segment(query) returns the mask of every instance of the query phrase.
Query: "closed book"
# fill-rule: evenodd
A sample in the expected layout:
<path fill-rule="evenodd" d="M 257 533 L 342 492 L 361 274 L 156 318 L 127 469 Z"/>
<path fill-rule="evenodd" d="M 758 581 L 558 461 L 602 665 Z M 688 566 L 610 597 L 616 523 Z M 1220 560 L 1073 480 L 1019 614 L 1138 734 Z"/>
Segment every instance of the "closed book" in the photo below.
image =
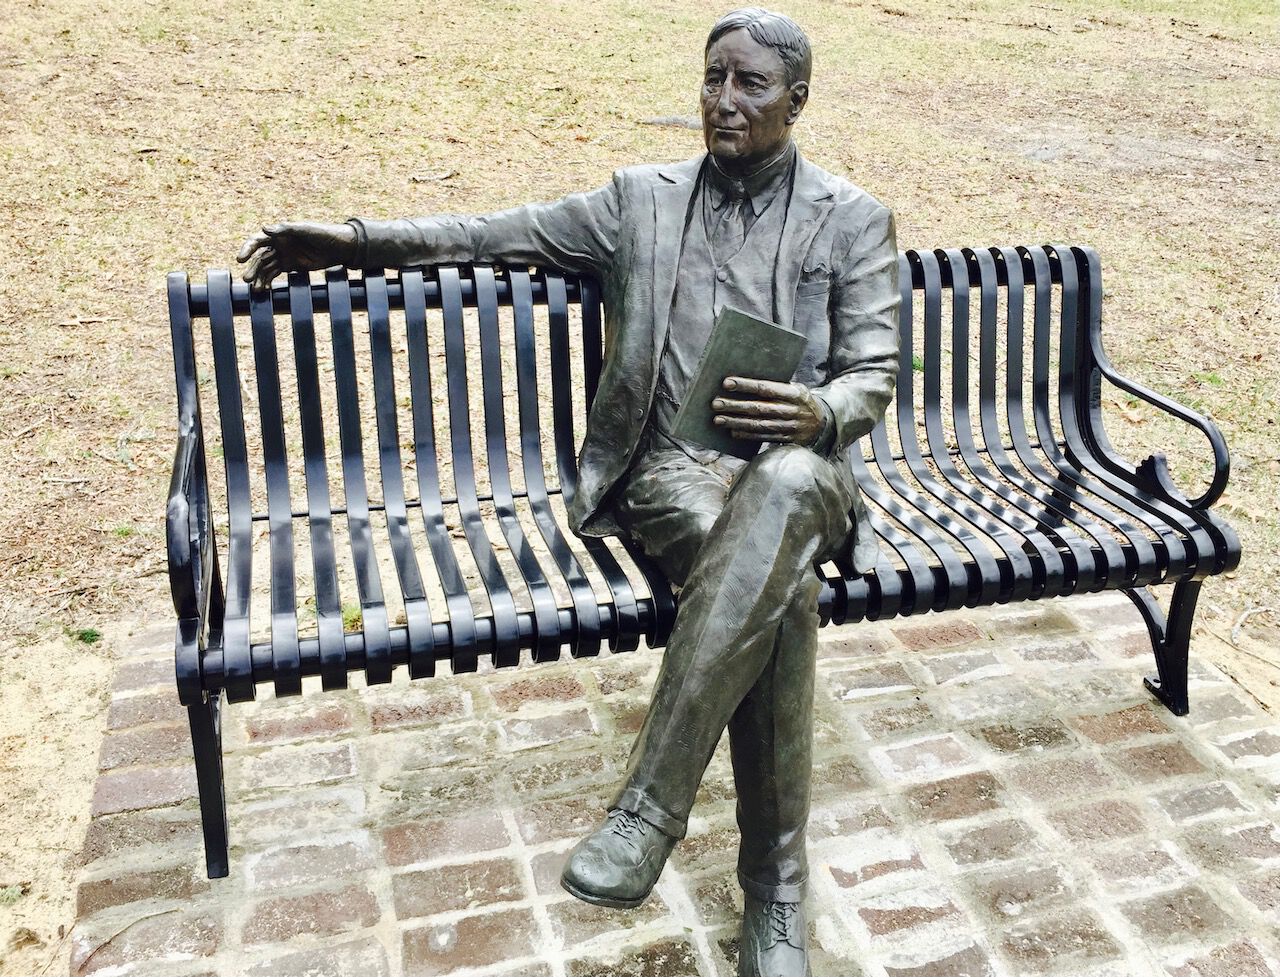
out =
<path fill-rule="evenodd" d="M 719 395 L 751 400 L 746 394 L 725 392 L 723 382 L 729 376 L 784 382 L 792 380 L 806 347 L 805 335 L 726 306 L 719 313 L 695 373 L 675 418 L 673 435 L 678 438 L 747 460 L 759 451 L 762 442 L 734 438 L 726 429 L 715 424 L 711 401 Z"/>

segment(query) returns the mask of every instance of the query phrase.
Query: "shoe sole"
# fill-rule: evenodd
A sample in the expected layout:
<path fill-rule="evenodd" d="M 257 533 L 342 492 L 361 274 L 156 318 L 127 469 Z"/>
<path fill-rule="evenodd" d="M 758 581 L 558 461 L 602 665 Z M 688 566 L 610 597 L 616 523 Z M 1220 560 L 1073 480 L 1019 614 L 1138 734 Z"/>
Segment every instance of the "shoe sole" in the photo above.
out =
<path fill-rule="evenodd" d="M 590 904 L 608 908 L 621 909 L 633 909 L 641 905 L 648 897 L 652 890 L 648 890 L 641 897 L 634 899 L 621 899 L 605 896 L 582 889 L 576 886 L 562 876 L 560 882 L 562 887 L 572 895 L 581 900 Z"/>

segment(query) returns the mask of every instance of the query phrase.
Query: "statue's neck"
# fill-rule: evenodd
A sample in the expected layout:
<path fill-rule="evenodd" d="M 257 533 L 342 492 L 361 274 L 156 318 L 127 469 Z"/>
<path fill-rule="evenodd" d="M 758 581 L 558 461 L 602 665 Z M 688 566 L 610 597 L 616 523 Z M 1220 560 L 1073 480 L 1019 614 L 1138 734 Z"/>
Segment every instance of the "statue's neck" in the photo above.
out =
<path fill-rule="evenodd" d="M 719 171 L 730 180 L 747 183 L 777 164 L 777 163 L 792 150 L 792 141 L 789 136 L 784 143 L 764 160 L 725 159 L 712 155 L 712 161 Z"/>

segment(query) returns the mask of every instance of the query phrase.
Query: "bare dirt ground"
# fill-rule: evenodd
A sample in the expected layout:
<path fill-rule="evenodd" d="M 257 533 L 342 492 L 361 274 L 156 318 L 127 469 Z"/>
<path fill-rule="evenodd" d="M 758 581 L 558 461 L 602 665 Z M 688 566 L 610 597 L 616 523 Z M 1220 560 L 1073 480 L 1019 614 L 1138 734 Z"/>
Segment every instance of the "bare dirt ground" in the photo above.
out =
<path fill-rule="evenodd" d="M 87 809 L 114 649 L 128 637 L 113 622 L 164 614 L 163 505 L 173 438 L 173 393 L 163 286 L 165 272 L 228 265 L 245 234 L 267 219 L 485 210 L 602 184 L 619 164 L 685 158 L 701 149 L 697 131 L 652 121 L 693 115 L 704 31 L 727 5 L 683 2 L 483 0 L 464 5 L 304 2 L 14 0 L 0 28 L 0 673 L 0 970 L 21 974 L 57 965 L 58 928 L 72 922 L 71 872 Z M 810 29 L 815 46 L 814 96 L 796 134 L 807 156 L 872 191 L 896 210 L 901 247 L 1070 241 L 1098 248 L 1108 284 L 1105 337 L 1117 365 L 1146 384 L 1215 416 L 1233 449 L 1233 480 L 1223 507 L 1245 541 L 1243 568 L 1207 586 L 1195 652 L 1219 660 L 1264 703 L 1277 703 L 1280 609 L 1280 250 L 1276 225 L 1280 58 L 1270 0 L 1094 2 L 797 1 L 785 9 Z M 1204 471 L 1201 439 L 1117 395 L 1106 399 L 1112 438 L 1133 455 L 1159 444 L 1188 484 Z"/>

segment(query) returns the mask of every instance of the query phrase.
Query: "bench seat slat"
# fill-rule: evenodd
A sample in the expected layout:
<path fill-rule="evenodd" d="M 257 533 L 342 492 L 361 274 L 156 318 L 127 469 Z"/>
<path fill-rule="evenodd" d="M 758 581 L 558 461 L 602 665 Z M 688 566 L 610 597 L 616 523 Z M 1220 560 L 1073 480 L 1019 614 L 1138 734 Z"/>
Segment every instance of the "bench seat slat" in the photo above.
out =
<path fill-rule="evenodd" d="M 558 654 L 561 642 L 557 601 L 548 578 L 520 523 L 512 490 L 507 450 L 507 438 L 502 379 L 502 343 L 499 331 L 499 310 L 495 275 L 492 269 L 478 267 L 473 270 L 479 325 L 479 341 L 482 366 L 482 387 L 486 452 L 489 480 L 497 518 L 508 546 L 532 602 L 536 629 L 535 660 L 545 660 Z M 596 609 L 593 593 L 590 597 L 591 610 Z M 514 656 L 518 663 L 519 651 L 517 646 Z"/>
<path fill-rule="evenodd" d="M 980 454 L 975 440 L 970 413 L 969 356 L 954 356 L 951 389 L 953 405 L 952 412 L 958 455 L 970 475 L 960 476 L 952 452 L 946 452 L 953 471 L 962 483 L 972 475 L 982 487 L 970 486 L 970 498 L 982 500 L 982 490 L 996 494 L 1003 502 L 1003 521 L 1024 538 L 1023 550 L 1032 560 L 1035 579 L 1028 596 L 1037 597 L 1060 592 L 1066 575 L 1077 576 L 1074 559 L 1063 560 L 1055 534 L 1038 518 L 1040 510 L 1011 486 L 995 476 Z M 971 307 L 966 258 L 958 249 L 941 252 L 945 259 L 941 264 L 944 280 L 950 280 L 952 296 L 952 348 L 968 351 L 970 343 L 970 315 Z M 989 337 L 982 325 L 983 315 L 979 313 L 979 389 L 986 387 L 989 374 L 994 381 L 995 359 L 994 335 Z M 998 451 L 1001 437 L 994 423 L 995 399 L 979 395 L 980 425 L 985 437 L 991 431 Z"/>
<path fill-rule="evenodd" d="M 251 506 L 244 416 L 231 296 L 230 275 L 224 271 L 211 271 L 208 276 L 210 304 L 210 327 L 214 359 L 229 513 L 223 630 L 224 668 L 228 698 L 233 701 L 249 701 L 255 697 L 250 650 L 251 534 Z"/>
<path fill-rule="evenodd" d="M 362 277 L 367 303 L 380 477 L 384 502 L 380 507 L 385 514 L 388 537 L 404 606 L 410 675 L 414 678 L 430 675 L 434 670 L 435 642 L 431 611 L 414 551 L 404 486 L 391 337 L 390 312 L 385 276 L 377 272 L 365 272 Z"/>
<path fill-rule="evenodd" d="M 1026 399 L 1023 366 L 1025 323 L 1025 280 L 1022 255 L 1014 248 L 996 249 L 1003 260 L 996 268 L 997 282 L 1005 288 L 1006 322 L 1008 333 L 1007 378 L 1005 400 L 1005 416 L 1009 428 L 1011 447 L 1022 469 L 1050 492 L 1037 490 L 1033 493 L 1046 507 L 1045 518 L 1054 526 L 1060 526 L 1067 520 L 1087 534 L 1102 551 L 1103 562 L 1094 561 L 1096 586 L 1103 587 L 1115 568 L 1123 568 L 1127 578 L 1137 566 L 1137 561 L 1126 558 L 1114 536 L 1103 525 L 1115 525 L 1117 532 L 1124 534 L 1108 511 L 1092 500 L 1062 490 L 1061 483 L 1044 466 L 1044 450 L 1038 438 L 1032 439 L 1026 428 L 1024 409 Z M 1041 354 L 1033 330 L 1033 356 L 1038 360 Z M 1027 491 L 1031 492 L 1035 485 L 1028 482 Z M 1037 422 L 1037 435 L 1042 431 Z"/>
<path fill-rule="evenodd" d="M 322 684 L 324 689 L 347 688 L 347 662 L 333 532 L 330 488 L 325 450 L 325 440 L 310 284 L 306 274 L 294 273 L 289 276 L 289 285 L 307 500 Z"/>
<path fill-rule="evenodd" d="M 1011 487 L 1004 494 L 1020 500 L 1020 508 L 1035 519 L 1041 531 L 1062 554 L 1064 584 L 1088 592 L 1100 585 L 1099 564 L 1094 559 L 1087 540 L 1073 533 L 1059 533 L 1056 527 L 1067 510 L 1059 507 L 1052 494 L 1023 476 L 1009 456 L 998 418 L 1001 400 L 997 386 L 998 356 L 997 295 L 999 288 L 996 260 L 992 250 L 965 251 L 970 261 L 978 267 L 980 280 L 979 312 L 980 375 L 978 387 L 981 430 L 986 454 L 999 478 L 987 473 L 982 479 L 984 484 L 996 491 L 1001 479 Z M 1016 285 L 1010 282 L 1007 299 L 1008 318 L 1006 370 L 1008 377 L 1006 391 L 1020 390 L 1023 352 L 1021 312 L 1021 268 L 1019 263 Z M 1088 520 L 1081 520 L 1076 526 L 1098 545 L 1115 544 L 1110 534 L 1104 533 Z M 1013 403 L 1006 398 L 1003 411 L 1007 428 L 1012 429 Z M 1019 400 L 1018 420 L 1025 439 Z"/>
<path fill-rule="evenodd" d="M 1036 576 L 1018 538 L 1018 522 L 993 498 L 985 505 L 976 504 L 984 497 L 979 489 L 963 479 L 952 461 L 947 440 L 942 428 L 941 375 L 941 314 L 942 300 L 941 275 L 936 254 L 923 251 L 916 256 L 924 281 L 924 398 L 923 409 L 925 440 L 930 460 L 947 484 L 942 486 L 926 466 L 916 437 L 908 437 L 908 432 L 915 432 L 912 425 L 900 430 L 907 461 L 918 482 L 949 509 L 988 536 L 1003 555 L 1007 566 L 994 581 L 983 567 L 983 587 L 998 585 L 1001 593 L 1011 599 L 1024 599 L 1044 588 L 1044 575 Z M 958 331 L 953 340 L 952 370 L 954 395 L 956 374 L 967 380 L 967 335 L 962 346 Z M 967 416 L 967 386 L 961 402 L 951 404 L 947 412 L 957 419 L 962 412 Z M 961 319 L 953 323 L 953 330 L 962 330 L 965 322 Z"/>
<path fill-rule="evenodd" d="M 326 275 L 329 297 L 329 311 L 342 470 L 349 543 L 353 562 L 363 631 L 365 635 L 365 678 L 370 685 L 390 682 L 392 677 L 387 614 L 378 566 L 374 557 L 360 415 L 360 397 L 356 371 L 353 336 L 354 328 L 348 276 L 344 270 L 330 270 Z"/>
<path fill-rule="evenodd" d="M 474 671 L 476 666 L 476 633 L 475 616 L 469 591 L 450 541 L 440 489 L 432 398 L 432 378 L 427 345 L 427 290 L 422 271 L 410 269 L 400 275 L 405 317 L 414 438 L 414 456 L 422 521 L 435 567 L 445 598 L 448 621 L 443 641 L 436 641 L 439 647 L 446 650 L 456 672 Z M 419 663 L 427 675 L 434 674 L 434 659 Z M 438 296 L 440 291 L 433 282 L 433 292 Z"/>
<path fill-rule="evenodd" d="M 274 691 L 277 697 L 301 693 L 301 667 L 298 636 L 293 520 L 282 406 L 277 342 L 273 309 L 268 294 L 259 291 L 251 298 L 250 311 L 262 438 L 267 506 L 271 576 L 271 629 Z"/>
<path fill-rule="evenodd" d="M 437 268 L 443 318 L 451 452 L 454 479 L 464 534 L 484 586 L 496 630 L 495 665 L 515 665 L 519 659 L 520 637 L 513 594 L 487 534 L 478 502 L 471 437 L 471 416 L 463 316 L 463 303 L 458 270 L 452 267 Z"/>
<path fill-rule="evenodd" d="M 532 514 L 542 539 L 570 593 L 576 621 L 587 621 L 586 634 L 599 634 L 599 615 L 594 590 L 559 525 L 551 506 L 545 472 L 539 414 L 540 390 L 537 373 L 536 340 L 534 332 L 532 283 L 528 271 L 513 269 L 509 273 L 513 307 L 518 414 L 523 478 Z M 554 641 L 541 634 L 533 652 L 535 661 L 553 661 L 558 659 L 562 644 L 568 642 L 575 657 L 582 653 L 581 637 L 572 633 L 566 638 L 556 635 Z"/>

